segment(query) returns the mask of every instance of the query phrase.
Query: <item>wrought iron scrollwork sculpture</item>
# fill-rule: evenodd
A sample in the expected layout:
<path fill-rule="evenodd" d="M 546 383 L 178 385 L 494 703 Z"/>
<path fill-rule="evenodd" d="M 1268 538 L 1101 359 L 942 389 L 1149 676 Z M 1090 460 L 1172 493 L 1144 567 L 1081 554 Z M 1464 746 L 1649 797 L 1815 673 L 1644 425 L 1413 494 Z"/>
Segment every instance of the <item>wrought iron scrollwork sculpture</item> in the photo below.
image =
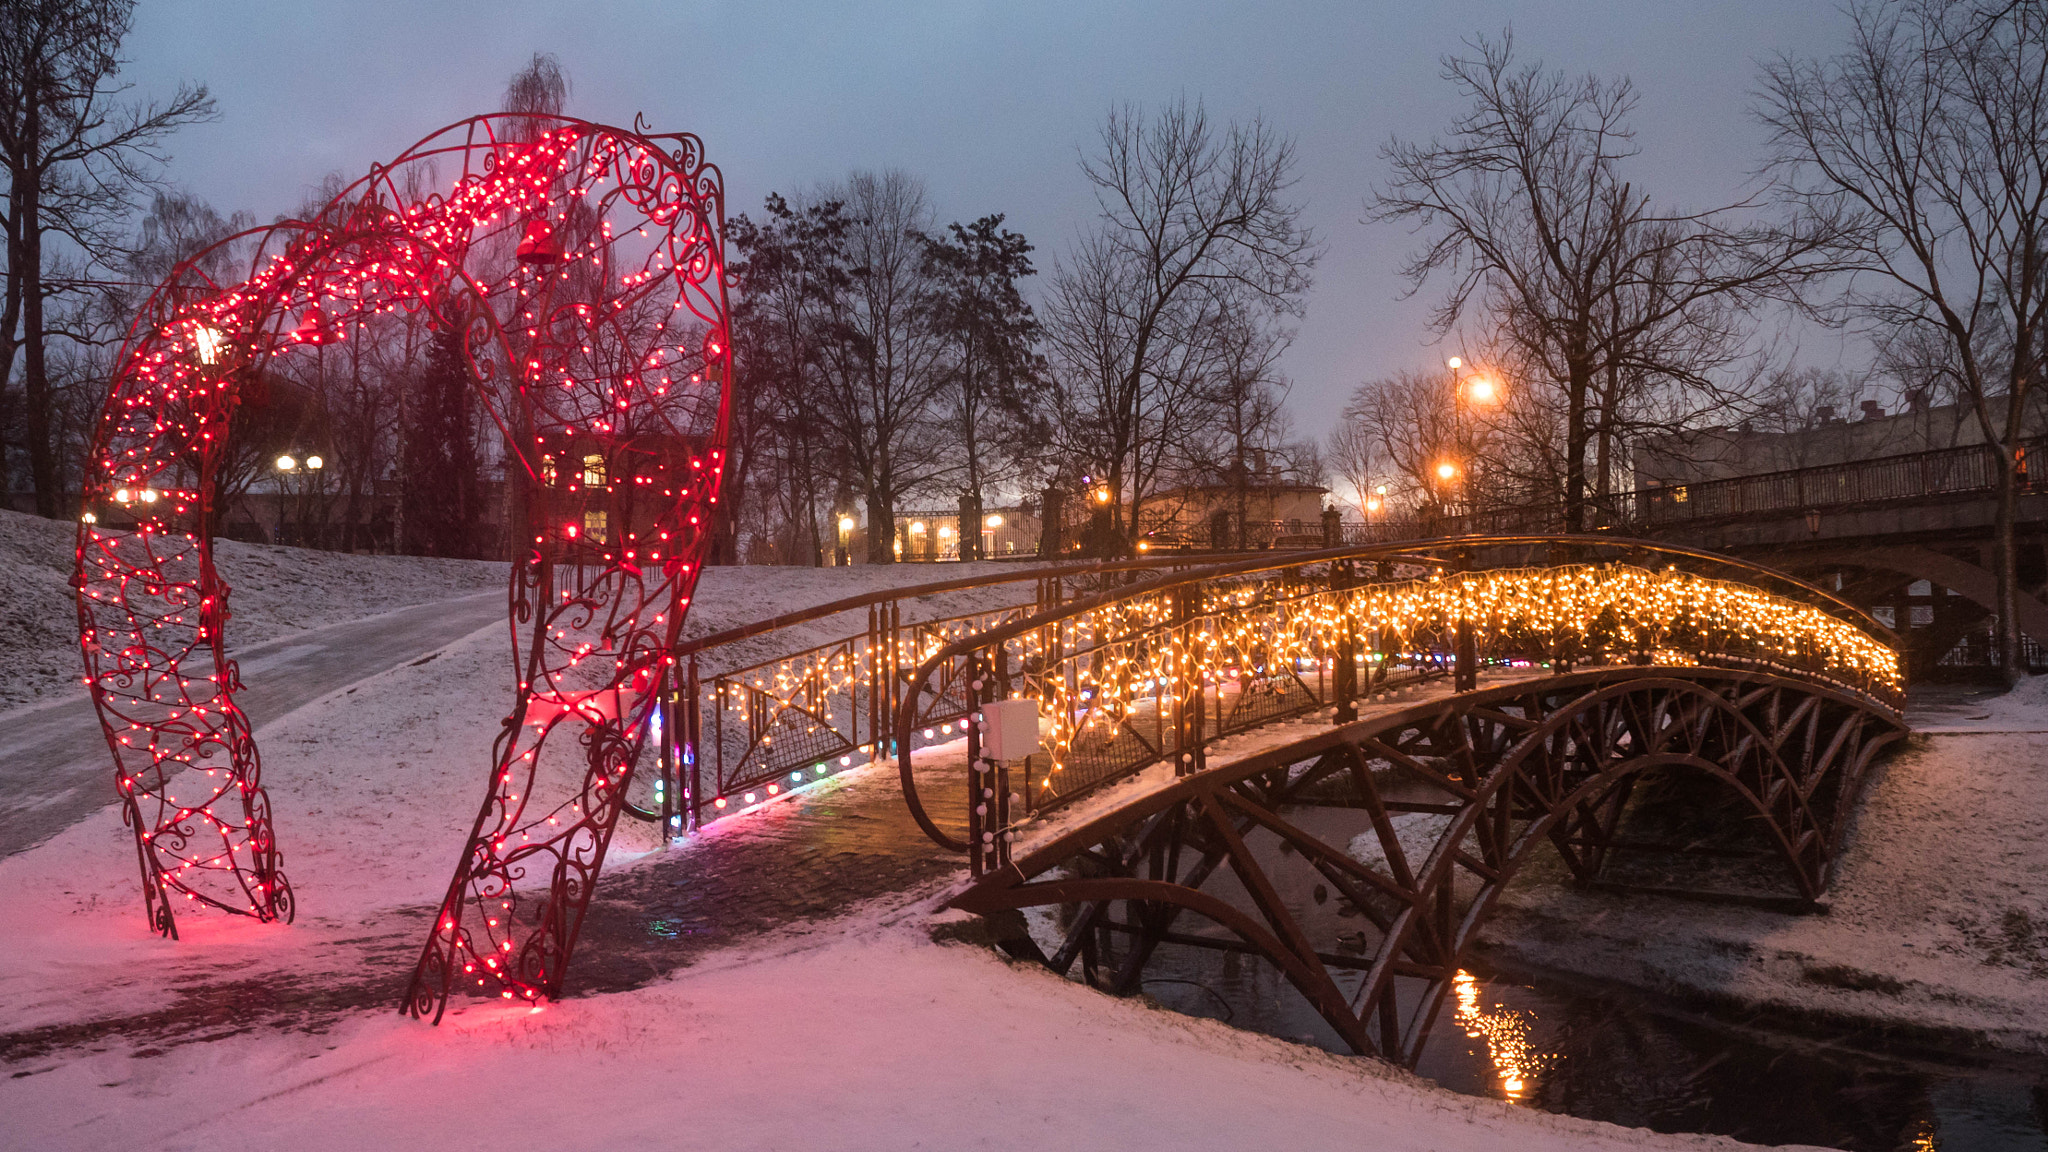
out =
<path fill-rule="evenodd" d="M 506 485 L 516 686 L 482 804 L 406 996 L 405 1010 L 438 1016 L 457 978 L 524 1000 L 557 993 L 660 691 L 714 530 L 732 384 L 724 271 L 722 178 L 694 136 L 627 130 L 558 117 L 509 114 L 473 118 L 439 130 L 335 196 L 315 217 L 238 234 L 181 263 L 149 299 L 123 347 L 86 472 L 75 576 L 87 680 L 107 734 L 126 818 L 135 832 L 147 914 L 154 929 L 174 936 L 176 898 L 260 918 L 289 920 L 293 909 L 248 722 L 234 702 L 240 679 L 224 643 L 230 592 L 212 563 L 224 479 L 246 480 L 251 445 L 233 444 L 234 414 L 254 383 L 320 369 L 335 345 L 430 333 L 459 347 L 481 410 L 498 432 Z"/>

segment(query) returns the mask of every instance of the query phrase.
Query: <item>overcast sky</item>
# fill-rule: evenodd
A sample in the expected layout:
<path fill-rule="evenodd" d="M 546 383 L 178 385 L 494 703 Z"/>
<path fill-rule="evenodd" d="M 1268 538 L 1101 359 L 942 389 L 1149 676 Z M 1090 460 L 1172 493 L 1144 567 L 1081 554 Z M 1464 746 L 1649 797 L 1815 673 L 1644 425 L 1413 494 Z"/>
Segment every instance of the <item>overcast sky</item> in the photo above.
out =
<path fill-rule="evenodd" d="M 507 78 L 537 50 L 555 52 L 572 78 L 570 114 L 625 126 L 641 111 L 657 131 L 695 131 L 726 176 L 729 213 L 754 212 L 767 192 L 796 190 L 862 168 L 900 167 L 925 178 L 941 221 L 998 212 L 1036 244 L 1043 271 L 1095 210 L 1075 160 L 1112 104 L 1199 96 L 1216 119 L 1261 115 L 1299 142 L 1301 200 L 1326 249 L 1287 369 L 1299 431 L 1318 433 L 1362 378 L 1436 363 L 1456 349 L 1432 345 L 1424 322 L 1435 288 L 1406 301 L 1397 268 L 1414 241 L 1398 228 L 1360 224 L 1364 197 L 1386 175 L 1377 150 L 1391 135 L 1430 136 L 1459 110 L 1439 62 L 1472 36 L 1512 27 L 1521 56 L 1574 72 L 1632 76 L 1641 92 L 1634 182 L 1663 200 L 1700 208 L 1739 197 L 1758 161 L 1761 133 L 1747 112 L 1759 62 L 1777 53 L 1828 54 L 1845 38 L 1847 20 L 1830 0 L 1482 0 L 1223 3 L 1106 2 L 938 3 L 491 2 L 141 0 L 124 75 L 141 95 L 169 93 L 183 79 L 209 85 L 222 117 L 177 136 L 170 176 L 224 213 L 243 208 L 266 220 L 292 208 L 331 169 L 353 178 L 445 123 L 498 108 Z M 1829 342 L 1805 347 L 1805 360 L 1826 366 L 1858 352 Z"/>

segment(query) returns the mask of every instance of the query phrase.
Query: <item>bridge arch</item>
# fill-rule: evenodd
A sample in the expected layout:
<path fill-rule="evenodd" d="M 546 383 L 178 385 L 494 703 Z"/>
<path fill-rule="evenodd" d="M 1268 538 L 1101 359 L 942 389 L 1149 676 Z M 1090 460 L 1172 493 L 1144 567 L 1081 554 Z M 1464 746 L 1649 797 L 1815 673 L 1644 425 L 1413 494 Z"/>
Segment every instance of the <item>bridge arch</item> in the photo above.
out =
<path fill-rule="evenodd" d="M 226 646 L 229 590 L 212 563 L 224 481 L 248 478 L 249 446 L 235 417 L 255 381 L 329 371 L 328 358 L 394 333 L 441 342 L 456 356 L 505 465 L 515 673 L 505 730 L 493 750 L 485 795 L 407 997 L 410 1010 L 437 1013 L 457 976 L 527 999 L 556 991 L 662 687 L 711 535 L 723 466 L 731 381 L 724 270 L 722 177 L 697 138 L 547 116 L 503 114 L 468 119 L 433 133 L 337 194 L 311 221 L 288 221 L 231 237 L 179 264 L 149 298 L 122 348 L 84 477 L 75 580 L 87 679 L 112 752 L 124 815 L 135 832 L 146 913 L 156 931 L 175 936 L 175 899 L 265 919 L 291 919 L 294 909 L 252 733 L 234 698 L 241 683 Z"/>
<path fill-rule="evenodd" d="M 1091 982 L 1118 994 L 1136 991 L 1153 950 L 1163 944 L 1252 952 L 1271 962 L 1356 1052 L 1412 1064 L 1499 894 L 1545 847 L 1556 850 L 1575 876 L 1591 880 L 1613 844 L 1630 785 L 1658 767 L 1679 766 L 1712 775 L 1769 825 L 1781 864 L 1801 899 L 1822 893 L 1848 808 L 1812 803 L 1824 791 L 1853 795 L 1875 754 L 1905 734 L 1903 724 L 1856 697 L 1790 677 L 1728 669 L 1620 669 L 1501 686 L 1364 720 L 1232 764 L 1195 773 L 1150 796 L 1079 823 L 986 875 L 952 904 L 982 914 L 1054 905 L 1075 909 L 1064 938 L 1053 948 L 1014 932 L 1006 947 L 1067 973 L 1079 961 Z M 1326 883 L 1371 930 L 1340 951 L 1317 941 L 1316 907 L 1280 894 Z M 1290 812 L 1313 806 L 1362 812 L 1378 856 L 1307 830 Z M 1210 876 L 1227 866 L 1251 898 L 1249 911 L 1203 889 Z M 1414 844 L 1400 820 L 1415 813 L 1449 818 L 1425 845 Z M 1190 911 L 1228 931 L 1236 944 L 1178 923 Z M 1288 846 L 1276 855 L 1247 845 L 1256 830 Z M 1416 800 L 1418 781 L 1437 794 Z"/>
<path fill-rule="evenodd" d="M 939 646 L 911 677 L 898 709 L 897 754 L 907 800 L 937 842 L 968 853 L 977 881 L 954 905 L 977 913 L 1060 905 L 1074 913 L 1056 945 L 1012 933 L 1007 946 L 1122 993 L 1136 990 L 1151 951 L 1164 943 L 1254 952 L 1273 962 L 1355 1050 L 1412 1062 L 1493 899 L 1541 843 L 1553 845 L 1577 880 L 1597 882 L 1614 854 L 1654 847 L 1620 836 L 1640 782 L 1673 767 L 1717 781 L 1762 826 L 1790 893 L 1764 897 L 1810 906 L 1825 891 L 1843 826 L 1873 756 L 1904 734 L 1895 636 L 1857 609 L 1791 577 L 1709 554 L 1601 538 L 1502 537 L 1406 544 L 1228 563 L 1098 595 Z M 983 761 L 981 727 L 968 726 L 968 835 L 961 841 L 938 831 L 923 808 L 910 743 L 925 720 L 1022 694 L 1053 713 L 1044 764 Z M 1304 927 L 1318 912 L 1293 905 L 1247 837 L 1271 835 L 1292 852 L 1292 863 L 1368 924 L 1341 953 Z M 1224 763 L 1221 740 L 1291 716 L 1331 720 L 1328 731 Z M 1333 845 L 1288 817 L 1291 807 L 1349 809 L 1361 839 Z M 1237 876 L 1250 907 L 1234 906 L 1203 887 L 1222 868 Z M 1175 920 L 1190 911 L 1226 934 L 1182 931 Z M 1680 569 L 1678 564 L 1747 575 L 1745 584 Z M 1534 549 L 1567 562 L 1532 564 Z"/>
<path fill-rule="evenodd" d="M 1892 572 L 1949 589 L 1989 612 L 1997 612 L 1996 579 L 1993 573 L 1976 563 L 1928 548 L 1908 545 L 1889 545 L 1859 548 L 1829 548 L 1788 553 L 1782 558 L 1788 568 L 1813 574 L 1848 567 Z M 2048 605 L 2021 590 L 2016 597 L 2018 621 L 2022 632 L 2048 645 Z"/>

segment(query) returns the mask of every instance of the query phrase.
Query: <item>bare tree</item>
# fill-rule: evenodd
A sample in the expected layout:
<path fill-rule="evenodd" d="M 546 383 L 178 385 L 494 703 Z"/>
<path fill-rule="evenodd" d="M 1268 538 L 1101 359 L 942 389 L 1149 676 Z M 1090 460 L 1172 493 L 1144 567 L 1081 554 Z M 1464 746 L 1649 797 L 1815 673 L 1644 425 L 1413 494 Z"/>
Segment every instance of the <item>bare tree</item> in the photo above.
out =
<path fill-rule="evenodd" d="M 1384 482 L 1380 455 L 1369 427 L 1347 409 L 1325 435 L 1323 442 L 1323 456 L 1336 480 L 1352 490 L 1352 503 L 1362 518 L 1369 518 L 1374 510 L 1375 489 Z"/>
<path fill-rule="evenodd" d="M 1433 274 L 1449 277 L 1449 289 L 1433 321 L 1445 333 L 1482 307 L 1533 374 L 1527 380 L 1554 389 L 1563 419 L 1565 524 L 1570 531 L 1586 528 L 1587 494 L 1605 483 L 1589 472 L 1604 434 L 1618 430 L 1630 397 L 1656 381 L 1717 393 L 1716 371 L 1740 357 L 1747 309 L 1790 279 L 1814 271 L 1824 232 L 1735 225 L 1730 218 L 1747 203 L 1705 213 L 1660 212 L 1623 177 L 1620 165 L 1637 151 L 1627 122 L 1637 99 L 1628 80 L 1572 79 L 1513 61 L 1512 38 L 1474 43 L 1477 56 L 1447 58 L 1444 74 L 1470 102 L 1445 137 L 1421 144 L 1395 139 L 1381 150 L 1396 176 L 1369 204 L 1368 221 L 1407 223 L 1428 237 L 1404 271 L 1417 291 Z"/>
<path fill-rule="evenodd" d="M 38 515 L 57 517 L 60 510 L 61 458 L 50 364 L 51 306 L 67 294 L 89 294 L 98 275 L 118 263 L 134 193 L 157 182 L 164 138 L 185 124 L 213 118 L 214 106 L 204 87 L 183 87 L 165 103 L 120 101 L 128 87 L 114 83 L 121 43 L 131 27 L 133 0 L 11 0 L 0 8 L 0 158 L 10 182 L 0 227 L 5 232 L 8 275 L 0 308 L 0 386 L 10 379 L 16 351 L 22 352 L 22 429 Z M 49 275 L 58 261 L 67 261 L 70 274 Z"/>
<path fill-rule="evenodd" d="M 1081 165 L 1096 193 L 1102 221 L 1060 264 L 1047 310 L 1050 344 L 1058 363 L 1060 421 L 1068 455 L 1102 475 L 1112 496 L 1113 526 L 1128 548 L 1137 534 L 1143 504 L 1158 488 L 1179 439 L 1195 423 L 1187 399 L 1199 391 L 1212 349 L 1207 342 L 1215 322 L 1238 307 L 1252 307 L 1269 314 L 1299 314 L 1319 249 L 1289 195 L 1295 180 L 1293 144 L 1258 120 L 1217 130 L 1202 107 L 1182 98 L 1149 117 L 1133 106 L 1113 110 L 1100 133 L 1100 151 Z"/>
<path fill-rule="evenodd" d="M 891 563 L 894 517 L 898 502 L 949 469 L 949 453 L 933 422 L 935 404 L 947 381 L 947 342 L 940 327 L 930 322 L 935 290 L 922 243 L 932 224 L 922 183 L 902 171 L 854 173 L 843 185 L 823 190 L 819 198 L 844 202 L 850 222 L 844 240 L 852 284 L 834 300 L 837 338 L 827 346 L 802 416 L 813 420 L 868 507 L 868 561 Z"/>
<path fill-rule="evenodd" d="M 1021 473 L 1042 449 L 1049 433 L 1042 410 L 1032 391 L 1044 377 L 1044 364 L 1035 347 L 1040 325 L 1020 289 L 1020 280 L 1035 273 L 1028 255 L 1033 248 L 1023 235 L 1002 227 L 1003 215 L 981 217 L 969 225 L 951 224 L 946 235 L 926 238 L 927 272 L 935 282 L 931 320 L 948 339 L 947 387 L 941 404 L 959 457 L 963 520 L 958 543 L 962 560 L 978 558 L 983 500 L 989 485 Z"/>
<path fill-rule="evenodd" d="M 2021 674 L 2015 525 L 2022 438 L 2048 340 L 2048 5 L 2036 0 L 1866 0 L 1852 9 L 1853 31 L 1847 51 L 1826 60 L 1780 59 L 1765 71 L 1761 116 L 1773 132 L 1774 164 L 1793 203 L 1818 216 L 1838 216 L 1849 223 L 1834 251 L 1856 273 L 1845 292 L 1822 305 L 1823 314 L 1866 322 L 1883 343 L 1927 335 L 1922 351 L 1938 348 L 1936 381 L 1951 382 L 1959 403 L 1972 410 L 2000 462 L 1995 565 L 2000 659 L 2009 679 Z"/>

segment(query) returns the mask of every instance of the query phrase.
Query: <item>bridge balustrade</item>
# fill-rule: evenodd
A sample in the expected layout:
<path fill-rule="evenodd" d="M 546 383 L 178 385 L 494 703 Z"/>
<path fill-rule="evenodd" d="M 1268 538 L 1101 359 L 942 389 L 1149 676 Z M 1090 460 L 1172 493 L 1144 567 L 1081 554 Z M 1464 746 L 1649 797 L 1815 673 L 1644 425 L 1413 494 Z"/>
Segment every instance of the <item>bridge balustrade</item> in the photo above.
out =
<path fill-rule="evenodd" d="M 950 642 L 1038 613 L 1069 599 L 1190 566 L 1187 559 L 1161 558 L 1035 567 L 881 590 L 681 642 L 658 690 L 659 704 L 649 720 L 655 731 L 630 779 L 625 813 L 677 835 L 780 798 L 798 788 L 894 752 L 897 711 L 911 670 Z M 911 747 L 951 739 L 970 710 L 964 685 L 942 680 L 924 700 Z M 934 599 L 1015 588 L 1014 604 L 920 621 L 909 607 Z M 805 626 L 864 615 L 864 630 L 766 660 L 754 658 L 761 647 L 774 651 Z"/>
<path fill-rule="evenodd" d="M 955 640 L 925 658 L 898 704 L 896 749 L 907 797 L 928 834 L 945 846 L 969 852 L 976 873 L 1003 862 L 1020 826 L 1154 764 L 1170 763 L 1179 776 L 1201 771 L 1215 742 L 1282 719 L 1325 713 L 1338 722 L 1355 717 L 1357 700 L 1445 678 L 1460 692 L 1476 687 L 1481 670 L 1544 676 L 1612 664 L 1731 667 L 1786 672 L 1846 689 L 1896 714 L 1904 706 L 1894 636 L 1869 616 L 1822 591 L 1765 569 L 1700 552 L 1605 538 L 1463 537 L 1455 555 L 1417 543 L 1229 563 L 1060 606 Z M 933 714 L 965 715 L 985 701 L 1016 697 L 1038 700 L 1045 725 L 1044 752 L 1016 767 L 982 765 L 970 783 L 968 842 L 956 841 L 936 829 L 922 808 L 910 754 L 912 736 L 950 736 L 929 727 Z M 1532 553 L 1562 547 L 1580 554 L 1572 562 L 1530 565 Z M 963 723 L 970 763 L 979 760 L 979 732 Z M 1748 577 L 1741 583 L 1700 573 L 1701 568 Z"/>
<path fill-rule="evenodd" d="M 1675 485 L 1654 486 L 1587 498 L 1587 527 L 1650 533 L 1666 526 L 1764 516 L 1788 516 L 1968 494 L 1995 493 L 2001 461 L 1996 453 L 1980 444 Z M 1344 543 L 1358 545 L 1434 537 L 1560 530 L 1565 521 L 1565 505 L 1554 501 L 1470 510 L 1443 515 L 1345 525 Z M 2024 460 L 2036 459 L 2048 446 L 2048 437 L 2024 442 Z M 2033 478 L 2022 471 L 2023 486 Z"/>

